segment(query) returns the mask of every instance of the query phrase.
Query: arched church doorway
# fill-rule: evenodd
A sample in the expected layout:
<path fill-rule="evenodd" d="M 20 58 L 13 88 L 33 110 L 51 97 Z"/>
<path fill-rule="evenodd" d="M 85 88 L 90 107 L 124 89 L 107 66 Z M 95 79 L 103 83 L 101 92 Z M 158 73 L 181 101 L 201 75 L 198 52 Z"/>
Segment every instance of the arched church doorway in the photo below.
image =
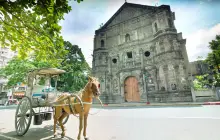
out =
<path fill-rule="evenodd" d="M 125 96 L 123 97 L 125 97 L 125 101 L 130 102 L 140 102 L 140 97 L 138 83 L 138 79 L 137 81 L 136 77 L 132 76 L 133 77 L 127 77 L 124 82 L 124 92 Z"/>

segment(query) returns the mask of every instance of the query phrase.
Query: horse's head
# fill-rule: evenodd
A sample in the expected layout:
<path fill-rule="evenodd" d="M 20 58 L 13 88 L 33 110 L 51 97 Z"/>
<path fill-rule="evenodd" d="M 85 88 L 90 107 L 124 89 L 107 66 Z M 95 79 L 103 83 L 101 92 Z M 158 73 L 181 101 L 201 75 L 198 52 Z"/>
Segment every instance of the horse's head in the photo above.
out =
<path fill-rule="evenodd" d="M 100 84 L 98 80 L 96 78 L 88 76 L 90 77 L 88 77 L 89 83 L 89 85 L 91 93 L 92 96 L 97 97 L 101 95 L 100 90 Z"/>

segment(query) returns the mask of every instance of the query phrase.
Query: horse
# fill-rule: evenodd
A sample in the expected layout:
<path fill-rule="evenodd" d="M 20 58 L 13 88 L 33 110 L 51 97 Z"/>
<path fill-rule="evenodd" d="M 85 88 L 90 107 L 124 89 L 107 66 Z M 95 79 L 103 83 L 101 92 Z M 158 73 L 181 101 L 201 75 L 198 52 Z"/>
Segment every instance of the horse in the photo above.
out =
<path fill-rule="evenodd" d="M 85 140 L 89 140 L 86 134 L 87 122 L 89 112 L 93 101 L 93 97 L 97 98 L 100 102 L 102 104 L 100 99 L 99 98 L 100 94 L 101 95 L 99 88 L 100 90 L 100 84 L 98 80 L 94 77 L 88 77 L 88 82 L 84 88 L 78 95 L 79 98 L 73 97 L 67 94 L 63 94 L 59 96 L 55 101 L 60 103 L 56 106 L 54 106 L 54 117 L 53 115 L 54 121 L 54 137 L 56 137 L 57 136 L 56 131 L 56 127 L 57 121 L 58 121 L 62 130 L 61 137 L 63 138 L 65 135 L 65 129 L 63 124 L 62 123 L 64 118 L 71 114 L 75 115 L 78 114 L 79 116 L 79 130 L 77 139 L 80 140 L 82 128 L 83 130 L 83 135 L 85 139 Z M 83 105 L 82 107 L 80 104 L 81 102 Z M 69 98 L 68 99 L 68 100 L 65 99 Z"/>

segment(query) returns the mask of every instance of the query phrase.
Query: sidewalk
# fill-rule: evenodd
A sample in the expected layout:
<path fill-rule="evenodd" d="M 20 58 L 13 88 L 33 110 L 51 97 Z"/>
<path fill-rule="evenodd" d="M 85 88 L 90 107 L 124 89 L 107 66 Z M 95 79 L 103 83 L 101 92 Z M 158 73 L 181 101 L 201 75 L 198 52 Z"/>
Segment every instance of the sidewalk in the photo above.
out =
<path fill-rule="evenodd" d="M 220 102 L 179 102 L 177 103 L 130 103 L 114 104 L 104 104 L 104 107 L 141 107 L 160 106 L 162 107 L 169 106 L 173 107 L 171 106 L 195 106 L 210 105 L 220 105 Z M 101 107 L 101 105 L 99 104 L 94 104 L 91 106 L 96 107 Z"/>

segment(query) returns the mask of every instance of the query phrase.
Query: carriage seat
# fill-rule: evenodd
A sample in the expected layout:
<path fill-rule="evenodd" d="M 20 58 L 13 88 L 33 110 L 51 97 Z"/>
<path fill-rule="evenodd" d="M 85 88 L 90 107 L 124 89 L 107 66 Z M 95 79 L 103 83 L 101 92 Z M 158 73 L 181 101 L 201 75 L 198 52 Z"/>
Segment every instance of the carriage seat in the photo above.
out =
<path fill-rule="evenodd" d="M 45 86 L 39 85 L 34 85 L 32 93 L 34 93 L 31 95 L 35 98 L 41 98 L 42 96 L 46 96 L 45 95 L 42 91 L 43 88 L 44 90 Z"/>
<path fill-rule="evenodd" d="M 56 94 L 53 92 L 55 92 L 54 88 L 45 88 L 45 86 L 37 85 L 35 85 L 33 91 L 33 95 L 31 95 L 35 98 L 40 98 L 46 100 L 50 102 L 50 101 L 54 101 L 56 97 Z"/>

